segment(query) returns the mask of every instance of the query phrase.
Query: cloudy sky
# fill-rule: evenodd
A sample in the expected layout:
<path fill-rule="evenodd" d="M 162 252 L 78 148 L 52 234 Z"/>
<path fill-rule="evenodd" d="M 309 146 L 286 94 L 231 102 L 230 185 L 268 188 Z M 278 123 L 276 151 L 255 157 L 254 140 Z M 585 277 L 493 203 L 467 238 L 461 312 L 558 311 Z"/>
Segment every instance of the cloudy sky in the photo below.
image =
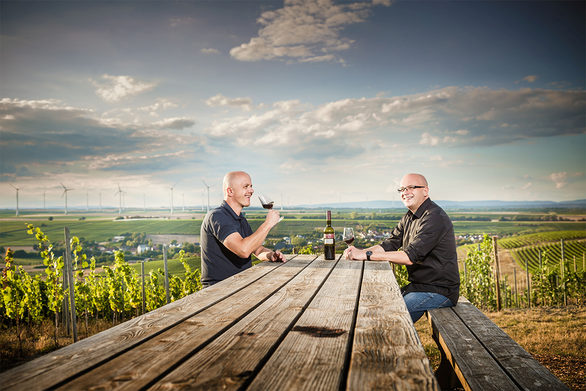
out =
<path fill-rule="evenodd" d="M 212 204 L 221 202 L 221 178 L 227 171 L 241 169 L 250 172 L 256 189 L 287 205 L 384 199 L 399 200 L 395 189 L 403 173 L 418 172 L 427 175 L 434 200 L 568 200 L 586 198 L 585 2 L 581 1 L 461 1 L 317 0 L 253 1 L 242 0 L 146 1 L 2 1 L 0 7 L 0 208 L 14 208 L 16 186 L 20 189 L 20 207 L 42 207 L 44 192 L 47 205 L 63 205 L 61 184 L 74 190 L 68 193 L 70 206 L 98 205 L 117 205 L 118 185 L 125 192 L 126 206 L 168 206 L 172 187 L 175 206 L 202 204 L 205 182 L 209 184 Z"/>

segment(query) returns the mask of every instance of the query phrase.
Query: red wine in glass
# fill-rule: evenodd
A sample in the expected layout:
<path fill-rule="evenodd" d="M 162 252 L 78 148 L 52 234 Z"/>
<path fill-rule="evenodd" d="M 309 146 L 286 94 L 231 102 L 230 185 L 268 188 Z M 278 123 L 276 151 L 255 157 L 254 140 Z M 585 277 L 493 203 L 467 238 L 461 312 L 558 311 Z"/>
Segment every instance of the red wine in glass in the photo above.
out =
<path fill-rule="evenodd" d="M 344 228 L 343 235 L 343 241 L 349 246 L 352 244 L 355 238 L 354 233 L 352 228 Z"/>
<path fill-rule="evenodd" d="M 274 201 L 269 197 L 263 194 L 262 194 L 258 196 L 259 199 L 263 208 L 266 209 L 272 209 L 274 204 Z"/>

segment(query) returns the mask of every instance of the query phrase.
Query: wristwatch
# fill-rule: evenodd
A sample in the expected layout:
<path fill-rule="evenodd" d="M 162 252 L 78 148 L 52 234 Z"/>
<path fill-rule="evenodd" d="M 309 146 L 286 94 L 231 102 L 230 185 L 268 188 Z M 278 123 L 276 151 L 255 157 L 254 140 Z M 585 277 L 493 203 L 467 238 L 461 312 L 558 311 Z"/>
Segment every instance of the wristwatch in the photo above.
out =
<path fill-rule="evenodd" d="M 366 251 L 367 262 L 368 261 L 372 260 L 370 258 L 372 254 L 372 251 Z"/>

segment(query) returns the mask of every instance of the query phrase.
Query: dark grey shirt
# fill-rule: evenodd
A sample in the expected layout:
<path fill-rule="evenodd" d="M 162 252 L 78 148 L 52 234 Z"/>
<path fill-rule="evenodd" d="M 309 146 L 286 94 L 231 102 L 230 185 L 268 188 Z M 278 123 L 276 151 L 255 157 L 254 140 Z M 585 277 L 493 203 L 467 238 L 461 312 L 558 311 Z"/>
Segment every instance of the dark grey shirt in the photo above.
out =
<path fill-rule="evenodd" d="M 247 258 L 241 258 L 235 254 L 223 245 L 223 241 L 232 233 L 237 232 L 244 238 L 253 234 L 253 232 L 248 222 L 242 213 L 238 216 L 231 207 L 224 201 L 219 207 L 209 212 L 204 219 L 201 226 L 200 236 L 202 267 L 202 283 L 205 285 L 211 285 L 223 280 L 244 270 L 252 266 L 251 259 L 251 255 Z"/>
<path fill-rule="evenodd" d="M 382 242 L 381 245 L 385 251 L 395 251 L 401 249 L 406 252 L 413 265 L 407 266 L 409 284 L 403 288 L 403 292 L 430 292 L 442 294 L 450 299 L 455 305 L 458 301 L 460 281 L 458 267 L 455 237 L 452 223 L 445 211 L 428 198 L 422 204 L 415 213 L 408 211 L 399 222 L 392 232 L 390 238 Z"/>

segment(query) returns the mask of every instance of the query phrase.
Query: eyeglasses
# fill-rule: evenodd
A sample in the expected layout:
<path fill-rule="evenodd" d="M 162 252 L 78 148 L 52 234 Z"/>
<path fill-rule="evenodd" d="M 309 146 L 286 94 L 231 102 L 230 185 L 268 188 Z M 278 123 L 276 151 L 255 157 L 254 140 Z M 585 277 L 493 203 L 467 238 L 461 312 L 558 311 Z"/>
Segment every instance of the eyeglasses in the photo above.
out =
<path fill-rule="evenodd" d="M 402 187 L 401 187 L 396 190 L 400 193 L 404 192 L 404 191 L 408 190 L 412 191 L 412 190 L 420 188 L 424 188 L 427 186 L 413 185 L 408 185 L 410 186 Z"/>

